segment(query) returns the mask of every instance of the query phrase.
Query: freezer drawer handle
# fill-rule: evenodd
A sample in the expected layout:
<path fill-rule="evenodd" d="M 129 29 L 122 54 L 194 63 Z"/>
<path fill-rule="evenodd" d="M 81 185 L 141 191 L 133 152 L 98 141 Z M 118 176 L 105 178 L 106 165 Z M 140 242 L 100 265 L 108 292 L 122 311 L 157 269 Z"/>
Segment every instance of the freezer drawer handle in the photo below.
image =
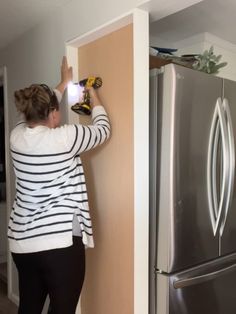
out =
<path fill-rule="evenodd" d="M 216 278 L 227 274 L 231 272 L 236 270 L 236 264 L 233 264 L 233 265 L 217 271 L 209 273 L 203 275 L 185 279 L 178 280 L 174 281 L 173 285 L 175 289 L 183 288 L 186 287 L 198 284 L 211 280 L 216 279 Z"/>

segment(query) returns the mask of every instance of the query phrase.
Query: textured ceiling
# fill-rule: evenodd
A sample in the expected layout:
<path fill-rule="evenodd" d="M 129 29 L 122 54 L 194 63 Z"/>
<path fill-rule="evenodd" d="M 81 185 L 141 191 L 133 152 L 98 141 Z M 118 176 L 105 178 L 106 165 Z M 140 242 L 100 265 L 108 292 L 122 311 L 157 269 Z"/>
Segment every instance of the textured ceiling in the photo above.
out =
<path fill-rule="evenodd" d="M 0 49 L 1 49 L 29 29 L 36 25 L 39 21 L 52 12 L 52 11 L 70 1 L 71 0 L 0 0 Z"/>
<path fill-rule="evenodd" d="M 207 32 L 219 37 L 236 45 L 236 35 L 235 31 L 236 25 L 236 0 L 205 0 L 188 8 L 152 23 L 150 27 L 150 32 L 152 36 L 155 36 L 170 42 L 175 42 L 192 36 L 201 33 Z"/>

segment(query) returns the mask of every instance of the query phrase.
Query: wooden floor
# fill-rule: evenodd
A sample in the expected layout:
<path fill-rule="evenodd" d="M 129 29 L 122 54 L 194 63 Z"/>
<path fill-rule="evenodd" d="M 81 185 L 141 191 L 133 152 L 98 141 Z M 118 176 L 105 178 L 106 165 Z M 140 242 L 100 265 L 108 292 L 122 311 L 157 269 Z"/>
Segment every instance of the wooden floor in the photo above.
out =
<path fill-rule="evenodd" d="M 7 265 L 5 264 L 0 264 L 0 314 L 17 314 L 17 309 L 16 305 L 9 300 L 7 296 L 7 282 L 6 284 L 7 278 Z"/>

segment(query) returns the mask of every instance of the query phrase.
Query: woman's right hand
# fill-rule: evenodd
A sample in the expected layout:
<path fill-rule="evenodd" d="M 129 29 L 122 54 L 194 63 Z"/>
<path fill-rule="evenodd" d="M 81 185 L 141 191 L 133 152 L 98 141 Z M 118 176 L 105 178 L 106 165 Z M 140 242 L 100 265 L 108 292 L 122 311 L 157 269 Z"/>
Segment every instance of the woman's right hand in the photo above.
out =
<path fill-rule="evenodd" d="M 91 106 L 93 109 L 93 107 L 101 105 L 101 101 L 99 96 L 97 90 L 96 90 L 92 87 L 86 88 L 87 91 L 89 91 L 89 93 L 91 100 Z"/>

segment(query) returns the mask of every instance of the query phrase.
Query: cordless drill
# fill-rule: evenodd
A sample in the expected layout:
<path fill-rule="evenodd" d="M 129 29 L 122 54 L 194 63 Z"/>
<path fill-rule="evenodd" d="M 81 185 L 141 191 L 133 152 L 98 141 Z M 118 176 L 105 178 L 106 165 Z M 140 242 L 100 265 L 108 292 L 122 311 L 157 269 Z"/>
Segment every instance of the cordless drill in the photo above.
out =
<path fill-rule="evenodd" d="M 83 98 L 81 102 L 78 102 L 71 107 L 71 109 L 75 112 L 79 114 L 86 115 L 90 115 L 91 113 L 91 107 L 90 103 L 91 101 L 89 91 L 85 88 L 91 87 L 92 87 L 95 89 L 96 89 L 102 86 L 102 80 L 100 77 L 95 77 L 91 76 L 78 82 L 81 87 L 84 87 L 85 89 L 83 92 Z"/>

